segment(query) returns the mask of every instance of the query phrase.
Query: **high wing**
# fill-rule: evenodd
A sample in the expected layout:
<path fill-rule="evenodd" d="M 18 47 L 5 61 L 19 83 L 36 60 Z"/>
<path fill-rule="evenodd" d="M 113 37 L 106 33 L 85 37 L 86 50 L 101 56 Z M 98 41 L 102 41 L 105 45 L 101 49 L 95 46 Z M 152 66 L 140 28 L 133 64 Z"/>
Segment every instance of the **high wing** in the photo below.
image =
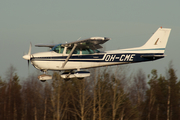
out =
<path fill-rule="evenodd" d="M 103 44 L 109 40 L 110 40 L 110 38 L 104 37 L 92 37 L 90 38 L 81 40 L 73 42 L 61 44 L 61 46 L 68 47 L 72 47 L 76 44 L 77 45 L 76 48 L 89 48 L 93 50 L 102 48 L 103 47 L 99 44 Z M 43 44 L 39 44 L 34 46 L 39 47 L 47 47 L 52 48 L 57 45 L 59 44 L 49 44 L 51 45 Z"/>
<path fill-rule="evenodd" d="M 93 50 L 99 49 L 103 47 L 99 44 L 103 44 L 109 40 L 110 40 L 110 38 L 104 37 L 92 37 L 87 39 L 86 39 L 73 42 L 62 44 L 61 45 L 65 47 L 71 47 L 72 45 L 72 47 L 76 44 L 77 45 L 76 48 L 89 48 Z"/>

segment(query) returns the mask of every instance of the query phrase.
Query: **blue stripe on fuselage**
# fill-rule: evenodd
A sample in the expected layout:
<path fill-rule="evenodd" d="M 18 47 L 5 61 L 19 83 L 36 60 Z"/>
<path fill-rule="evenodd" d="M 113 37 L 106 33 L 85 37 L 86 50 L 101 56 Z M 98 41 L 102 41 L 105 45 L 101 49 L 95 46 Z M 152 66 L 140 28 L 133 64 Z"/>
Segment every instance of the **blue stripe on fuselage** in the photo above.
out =
<path fill-rule="evenodd" d="M 148 61 L 155 60 L 160 58 L 164 58 L 163 57 L 153 58 L 145 58 L 140 56 L 145 55 L 163 55 L 163 53 L 149 53 L 145 54 L 141 53 L 125 53 L 123 54 L 108 54 L 92 55 L 75 55 L 71 56 L 69 60 L 67 61 L 74 62 L 72 61 L 81 62 L 137 62 Z M 66 61 L 64 60 L 68 57 L 66 56 L 60 56 L 56 57 L 34 57 L 30 59 L 33 61 Z"/>
<path fill-rule="evenodd" d="M 165 50 L 165 48 L 153 48 L 149 49 L 135 49 L 123 50 L 126 51 L 143 51 L 156 50 Z"/>

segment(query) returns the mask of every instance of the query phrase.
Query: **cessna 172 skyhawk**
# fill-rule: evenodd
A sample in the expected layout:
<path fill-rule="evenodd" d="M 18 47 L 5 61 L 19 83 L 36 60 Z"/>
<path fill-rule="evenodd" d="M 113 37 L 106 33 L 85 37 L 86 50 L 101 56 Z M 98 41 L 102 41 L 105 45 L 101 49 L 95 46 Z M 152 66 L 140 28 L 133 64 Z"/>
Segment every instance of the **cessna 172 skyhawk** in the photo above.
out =
<path fill-rule="evenodd" d="M 78 78 L 82 78 L 90 76 L 90 72 L 86 71 L 81 71 L 81 69 L 93 68 L 96 67 L 116 65 L 141 62 L 150 61 L 151 61 L 166 57 L 165 56 L 164 53 L 165 49 L 170 33 L 171 29 L 167 28 L 163 28 L 161 27 L 157 29 L 157 30 L 152 36 L 143 46 L 139 47 L 124 49 L 113 50 L 109 51 L 105 51 L 103 52 L 96 49 L 99 49 L 103 47 L 99 44 L 103 44 L 109 40 L 110 40 L 110 38 L 104 37 L 94 37 L 69 43 L 60 44 L 52 45 L 34 45 L 37 47 L 48 47 L 52 49 L 48 52 L 43 52 L 39 53 L 31 54 L 31 43 L 30 45 L 28 54 L 23 56 L 23 58 L 31 62 L 32 65 L 36 68 L 44 72 L 44 74 L 39 76 L 38 75 L 39 80 L 44 81 L 50 79 L 52 79 L 52 76 L 46 74 L 47 70 L 58 71 L 66 71 L 60 75 L 60 76 L 66 80 L 76 77 Z"/>

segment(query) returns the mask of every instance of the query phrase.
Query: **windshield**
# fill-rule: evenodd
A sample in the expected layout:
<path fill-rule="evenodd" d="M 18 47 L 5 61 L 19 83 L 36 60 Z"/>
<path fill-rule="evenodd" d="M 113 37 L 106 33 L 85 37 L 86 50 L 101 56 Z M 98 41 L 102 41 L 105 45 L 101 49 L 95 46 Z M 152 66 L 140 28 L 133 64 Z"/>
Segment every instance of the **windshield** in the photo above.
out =
<path fill-rule="evenodd" d="M 60 45 L 57 45 L 59 46 L 54 46 L 56 47 L 52 48 L 52 51 L 55 51 L 57 53 L 63 53 L 64 49 L 65 48 Z"/>

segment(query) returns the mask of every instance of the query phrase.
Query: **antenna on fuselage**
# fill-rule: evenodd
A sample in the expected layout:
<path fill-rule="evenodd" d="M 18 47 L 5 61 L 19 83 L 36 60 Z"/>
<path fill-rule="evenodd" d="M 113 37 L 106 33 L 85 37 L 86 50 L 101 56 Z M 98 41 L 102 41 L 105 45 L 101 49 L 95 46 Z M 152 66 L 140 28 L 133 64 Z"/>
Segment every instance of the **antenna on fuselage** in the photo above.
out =
<path fill-rule="evenodd" d="M 80 36 L 77 40 L 77 41 L 81 39 L 81 38 Z"/>

